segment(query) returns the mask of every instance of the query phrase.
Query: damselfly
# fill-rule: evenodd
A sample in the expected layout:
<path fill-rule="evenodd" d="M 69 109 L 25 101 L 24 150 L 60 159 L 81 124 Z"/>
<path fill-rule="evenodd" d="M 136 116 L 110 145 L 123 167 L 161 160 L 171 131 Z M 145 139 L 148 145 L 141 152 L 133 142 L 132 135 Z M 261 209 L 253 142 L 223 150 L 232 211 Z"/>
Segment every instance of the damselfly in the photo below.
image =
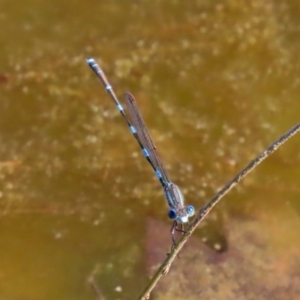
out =
<path fill-rule="evenodd" d="M 192 205 L 185 206 L 183 196 L 178 186 L 171 182 L 160 158 L 158 154 L 155 146 L 146 127 L 145 123 L 138 108 L 134 97 L 129 93 L 125 93 L 125 99 L 130 118 L 128 118 L 122 106 L 116 96 L 103 71 L 98 64 L 92 57 L 86 60 L 91 69 L 93 70 L 104 86 L 107 92 L 117 107 L 117 108 L 125 120 L 131 132 L 137 141 L 142 150 L 143 154 L 152 167 L 163 188 L 167 202 L 170 208 L 168 212 L 169 219 L 175 220 L 171 230 L 173 243 L 175 244 L 174 236 L 175 230 L 183 232 L 183 224 L 188 222 L 189 217 L 193 216 L 195 211 Z M 182 228 L 177 228 L 179 223 Z"/>

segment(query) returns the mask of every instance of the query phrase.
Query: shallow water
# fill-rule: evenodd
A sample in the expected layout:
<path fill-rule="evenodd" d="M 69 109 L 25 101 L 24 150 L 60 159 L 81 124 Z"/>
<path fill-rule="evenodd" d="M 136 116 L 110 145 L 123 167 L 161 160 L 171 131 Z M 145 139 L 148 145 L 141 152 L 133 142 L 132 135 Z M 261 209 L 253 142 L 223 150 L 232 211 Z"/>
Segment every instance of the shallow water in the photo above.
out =
<path fill-rule="evenodd" d="M 150 217 L 168 222 L 166 204 L 159 184 L 110 99 L 85 62 L 85 58 L 94 57 L 100 62 L 120 98 L 127 89 L 134 94 L 160 154 L 173 181 L 181 187 L 187 202 L 199 208 L 223 185 L 265 147 L 299 121 L 299 72 L 300 35 L 298 2 L 285 0 L 279 5 L 274 1 L 200 1 L 185 3 L 178 1 L 106 2 L 92 1 L 88 5 L 78 1 L 27 1 L 16 6 L 10 1 L 1 1 L 0 32 L 0 142 L 0 296 L 5 299 L 95 299 L 86 280 L 94 272 L 100 288 L 108 299 L 131 299 L 140 292 L 147 279 L 145 252 L 146 221 Z M 214 228 L 204 234 L 212 236 L 214 231 L 225 244 L 226 238 L 222 224 L 229 218 L 258 218 L 262 215 L 274 218 L 278 210 L 286 212 L 286 218 L 298 219 L 300 214 L 298 177 L 300 173 L 299 137 L 295 136 L 226 197 L 211 216 Z M 281 241 L 288 250 L 293 241 L 285 238 Z M 203 232 L 199 231 L 197 238 L 203 238 Z"/>

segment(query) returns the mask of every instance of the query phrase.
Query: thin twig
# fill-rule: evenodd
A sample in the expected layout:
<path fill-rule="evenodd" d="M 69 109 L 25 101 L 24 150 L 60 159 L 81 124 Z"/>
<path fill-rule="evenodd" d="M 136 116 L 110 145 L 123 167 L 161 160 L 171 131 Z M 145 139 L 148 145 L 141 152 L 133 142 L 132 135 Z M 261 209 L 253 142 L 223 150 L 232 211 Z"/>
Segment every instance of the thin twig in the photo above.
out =
<path fill-rule="evenodd" d="M 210 211 L 229 191 L 265 159 L 274 152 L 290 138 L 300 130 L 300 123 L 299 123 L 284 134 L 278 139 L 274 142 L 261 153 L 254 159 L 240 172 L 228 183 L 212 198 L 200 209 L 196 217 L 191 224 L 187 229 L 184 235 L 180 239 L 175 247 L 173 247 L 167 258 L 165 260 L 150 281 L 148 285 L 138 299 L 143 300 L 150 298 L 150 294 L 162 276 L 166 274 L 174 260 L 195 229 L 207 215 Z"/>
<path fill-rule="evenodd" d="M 97 300 L 105 300 L 105 299 L 102 293 L 95 280 L 93 275 L 92 275 L 87 279 L 89 280 L 87 280 L 93 291 L 95 295 Z"/>
<path fill-rule="evenodd" d="M 100 266 L 97 264 L 94 268 L 90 275 L 88 276 L 87 281 L 90 286 L 92 289 L 97 300 L 105 300 L 105 298 L 100 288 L 96 282 L 95 277 L 100 271 Z"/>

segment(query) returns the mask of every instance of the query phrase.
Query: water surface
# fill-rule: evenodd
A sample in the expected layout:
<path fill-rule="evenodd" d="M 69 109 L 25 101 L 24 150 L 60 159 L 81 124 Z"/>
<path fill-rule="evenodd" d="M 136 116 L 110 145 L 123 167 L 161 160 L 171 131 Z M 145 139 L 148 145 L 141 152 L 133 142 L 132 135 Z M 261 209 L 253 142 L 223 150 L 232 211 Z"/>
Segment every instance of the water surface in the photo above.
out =
<path fill-rule="evenodd" d="M 153 138 L 173 181 L 181 187 L 187 202 L 199 208 L 223 185 L 263 149 L 300 120 L 299 88 L 299 70 L 300 36 L 298 3 L 294 1 L 225 1 L 196 1 L 192 3 L 177 1 L 143 1 L 137 2 L 117 1 L 84 3 L 80 1 L 27 1 L 18 5 L 4 0 L 1 5 L 0 98 L 0 293 L 2 299 L 95 299 L 86 281 L 94 271 L 97 282 L 107 299 L 131 299 L 139 294 L 147 280 L 146 259 L 146 244 L 147 220 L 153 218 L 171 225 L 166 216 L 167 209 L 160 185 L 105 91 L 85 63 L 85 58 L 94 57 L 100 62 L 121 100 L 125 91 L 130 90 L 135 96 Z M 198 232 L 195 238 L 209 240 L 213 236 L 225 246 L 229 232 L 224 226 L 229 218 L 261 220 L 266 223 L 275 219 L 279 211 L 288 220 L 292 218 L 297 222 L 300 214 L 298 178 L 300 174 L 299 140 L 297 136 L 266 161 L 223 200 L 210 217 L 211 229 Z M 296 241 L 285 231 L 282 237 L 276 236 L 277 245 L 288 250 Z"/>

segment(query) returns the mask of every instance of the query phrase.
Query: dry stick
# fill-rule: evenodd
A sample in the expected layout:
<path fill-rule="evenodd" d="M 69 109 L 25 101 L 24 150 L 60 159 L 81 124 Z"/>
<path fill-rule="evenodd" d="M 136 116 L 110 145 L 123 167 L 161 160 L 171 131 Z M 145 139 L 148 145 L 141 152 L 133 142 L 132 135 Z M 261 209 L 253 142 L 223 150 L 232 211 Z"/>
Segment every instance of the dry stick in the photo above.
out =
<path fill-rule="evenodd" d="M 177 256 L 179 252 L 191 235 L 196 228 L 209 212 L 235 185 L 249 173 L 259 164 L 266 158 L 276 150 L 290 138 L 300 130 L 300 122 L 274 142 L 261 153 L 254 159 L 240 172 L 212 198 L 199 210 L 198 214 L 191 224 L 187 229 L 184 235 L 180 239 L 178 243 L 172 250 L 166 259 L 155 274 L 150 281 L 148 285 L 138 299 L 142 299 L 142 300 L 150 298 L 150 293 L 154 288 L 163 275 L 167 273 L 172 263 Z"/>

